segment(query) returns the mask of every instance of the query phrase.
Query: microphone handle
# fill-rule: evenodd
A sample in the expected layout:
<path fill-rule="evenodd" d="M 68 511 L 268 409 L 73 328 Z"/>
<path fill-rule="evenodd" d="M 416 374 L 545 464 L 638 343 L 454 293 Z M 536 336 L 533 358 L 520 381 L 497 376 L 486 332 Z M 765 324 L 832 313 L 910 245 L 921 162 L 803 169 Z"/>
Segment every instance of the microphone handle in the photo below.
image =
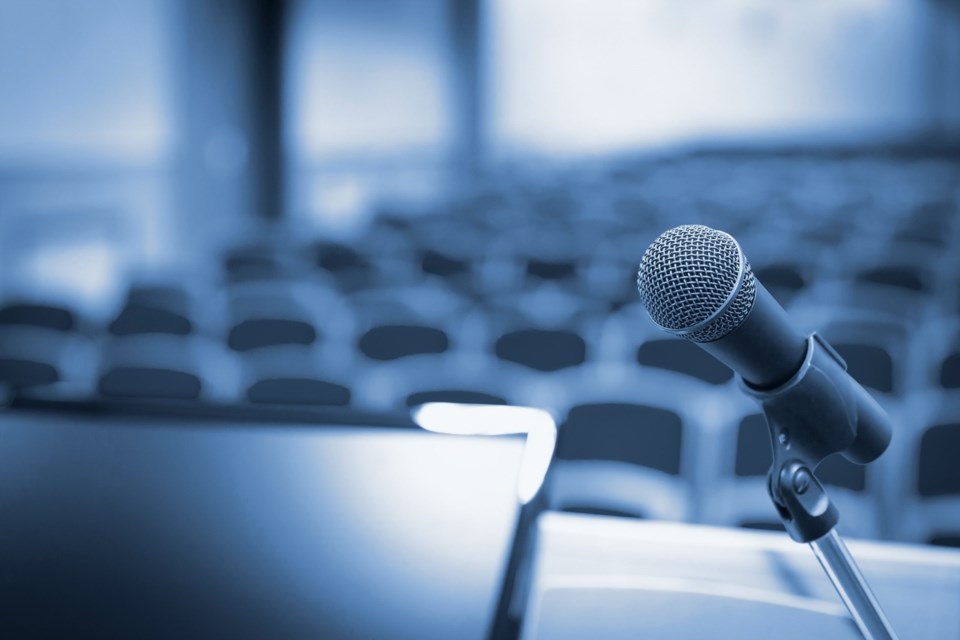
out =
<path fill-rule="evenodd" d="M 745 319 L 738 327 L 722 338 L 711 342 L 698 343 L 700 347 L 738 373 L 749 386 L 759 390 L 773 389 L 788 381 L 800 368 L 804 361 L 806 353 L 806 338 L 796 331 L 785 311 L 757 279 L 755 283 L 756 292 L 753 306 Z"/>

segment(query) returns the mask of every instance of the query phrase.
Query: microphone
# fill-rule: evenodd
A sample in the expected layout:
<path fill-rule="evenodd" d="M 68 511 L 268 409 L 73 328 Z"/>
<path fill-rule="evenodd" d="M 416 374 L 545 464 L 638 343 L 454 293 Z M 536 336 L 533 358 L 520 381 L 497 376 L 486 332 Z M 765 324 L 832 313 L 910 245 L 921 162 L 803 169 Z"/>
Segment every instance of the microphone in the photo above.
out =
<path fill-rule="evenodd" d="M 646 250 L 638 269 L 637 284 L 641 300 L 654 322 L 668 332 L 696 343 L 739 374 L 754 389 L 770 389 L 783 384 L 797 372 L 805 357 L 806 339 L 793 328 L 785 311 L 755 277 L 738 243 L 729 234 L 701 225 L 683 225 L 664 232 Z"/>
<path fill-rule="evenodd" d="M 836 451 L 861 464 L 876 459 L 888 446 L 892 430 L 887 414 L 866 391 L 846 372 L 846 365 L 837 352 L 815 333 L 806 338 L 794 328 L 786 312 L 752 273 L 750 265 L 736 240 L 728 234 L 702 225 L 683 225 L 665 231 L 646 249 L 638 269 L 637 282 L 640 299 L 653 321 L 665 331 L 693 342 L 741 375 L 744 390 L 761 402 L 779 437 L 790 437 L 812 463 Z"/>

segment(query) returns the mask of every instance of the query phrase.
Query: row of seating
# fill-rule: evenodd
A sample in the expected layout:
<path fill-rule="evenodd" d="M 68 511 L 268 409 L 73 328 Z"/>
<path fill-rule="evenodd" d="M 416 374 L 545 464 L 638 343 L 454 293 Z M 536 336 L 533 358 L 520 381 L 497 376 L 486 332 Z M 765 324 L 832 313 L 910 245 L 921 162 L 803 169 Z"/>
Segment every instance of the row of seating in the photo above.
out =
<path fill-rule="evenodd" d="M 11 303 L 0 308 L 0 355 L 8 365 L 3 380 L 13 387 L 90 378 L 96 364 L 127 359 L 148 366 L 156 355 L 151 345 L 163 345 L 161 357 L 172 368 L 181 353 L 180 370 L 202 377 L 189 363 L 200 354 L 222 364 L 210 375 L 215 378 L 231 366 L 229 361 L 264 359 L 263 352 L 274 351 L 313 365 L 317 371 L 338 372 L 346 377 L 370 364 L 433 355 L 518 364 L 537 372 L 551 372 L 592 362 L 626 362 L 675 371 L 709 382 L 728 382 L 733 374 L 691 345 L 670 338 L 655 328 L 637 302 L 613 312 L 579 307 L 574 300 L 545 287 L 528 300 L 502 300 L 502 307 L 484 306 L 439 289 L 388 290 L 350 298 L 329 297 L 322 310 L 310 309 L 296 297 L 265 290 L 234 296 L 229 300 L 227 318 L 219 318 L 219 329 L 198 330 L 196 317 L 184 310 L 182 291 L 155 288 L 131 290 L 127 302 L 103 332 L 78 330 L 82 324 L 70 310 L 50 304 Z M 956 316 L 929 316 L 911 326 L 865 305 L 855 312 L 837 307 L 790 305 L 797 326 L 806 331 L 817 330 L 836 346 L 856 378 L 875 391 L 892 399 L 960 386 L 960 323 Z M 163 303 L 170 298 L 181 306 Z M 83 359 L 70 358 L 85 351 Z M 143 392 L 163 393 L 160 388 Z"/>
<path fill-rule="evenodd" d="M 960 171 L 955 164 L 931 158 L 713 155 L 653 160 L 493 174 L 479 187 L 425 211 L 386 211 L 354 240 L 260 241 L 232 248 L 191 279 L 136 281 L 106 320 L 93 321 L 49 300 L 6 300 L 0 308 L 0 383 L 13 390 L 42 386 L 72 394 L 254 405 L 320 405 L 392 412 L 433 400 L 534 405 L 550 408 L 561 422 L 558 464 L 550 478 L 555 507 L 748 526 L 770 526 L 777 521 L 763 486 L 770 453 L 763 421 L 736 389 L 733 373 L 693 345 L 667 336 L 653 326 L 638 302 L 634 280 L 637 259 L 662 229 L 694 221 L 730 231 L 739 239 L 757 274 L 804 331 L 819 330 L 847 361 L 850 370 L 892 414 L 896 425 L 895 443 L 880 462 L 865 468 L 830 459 L 821 470 L 842 510 L 844 532 L 871 537 L 949 543 L 960 530 L 957 471 L 950 466 L 960 422 L 960 252 Z"/>

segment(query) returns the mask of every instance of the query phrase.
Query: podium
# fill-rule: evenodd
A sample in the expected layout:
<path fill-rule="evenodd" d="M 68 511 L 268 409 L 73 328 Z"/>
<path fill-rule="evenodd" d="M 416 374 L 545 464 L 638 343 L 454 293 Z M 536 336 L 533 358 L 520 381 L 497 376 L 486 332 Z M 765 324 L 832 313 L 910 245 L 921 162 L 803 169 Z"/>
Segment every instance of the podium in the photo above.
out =
<path fill-rule="evenodd" d="M 797 545 L 786 534 L 586 515 L 546 512 L 539 517 L 535 529 L 535 554 L 530 569 L 521 638 L 525 640 L 660 638 L 677 640 L 698 638 L 855 640 L 861 636 L 819 563 L 804 545 Z M 905 637 L 934 640 L 960 637 L 960 550 L 852 540 L 847 542 L 892 622 Z"/>

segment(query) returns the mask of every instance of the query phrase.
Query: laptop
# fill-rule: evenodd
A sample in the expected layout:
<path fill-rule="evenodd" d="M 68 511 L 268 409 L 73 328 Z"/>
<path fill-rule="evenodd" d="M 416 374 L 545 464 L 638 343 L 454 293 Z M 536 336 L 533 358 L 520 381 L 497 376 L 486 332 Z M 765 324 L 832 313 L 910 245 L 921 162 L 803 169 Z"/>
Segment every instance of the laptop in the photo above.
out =
<path fill-rule="evenodd" d="M 20 409 L 0 413 L 0 638 L 372 638 L 463 639 L 487 637 L 493 621 L 518 514 L 517 481 L 524 439 L 441 435 L 418 429 L 368 425 L 302 425 L 276 422 L 84 411 Z"/>

